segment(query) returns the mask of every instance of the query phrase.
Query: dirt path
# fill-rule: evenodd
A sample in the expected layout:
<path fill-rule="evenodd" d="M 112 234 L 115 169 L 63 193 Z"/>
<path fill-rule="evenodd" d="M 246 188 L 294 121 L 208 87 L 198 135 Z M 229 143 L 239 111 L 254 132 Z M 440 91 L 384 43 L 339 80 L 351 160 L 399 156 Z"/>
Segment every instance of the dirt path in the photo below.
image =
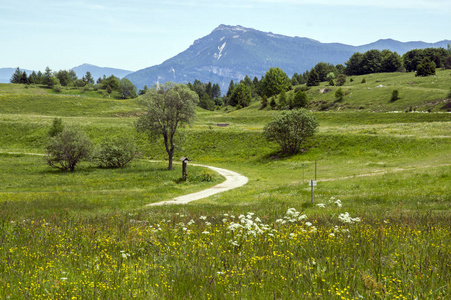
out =
<path fill-rule="evenodd" d="M 199 192 L 177 197 L 171 200 L 148 204 L 147 206 L 153 206 L 171 204 L 185 204 L 197 200 L 209 197 L 209 196 L 240 187 L 244 185 L 248 182 L 248 178 L 238 173 L 225 169 L 210 166 L 195 164 L 191 164 L 194 166 L 206 167 L 218 173 L 227 179 L 225 181 L 217 185 Z"/>

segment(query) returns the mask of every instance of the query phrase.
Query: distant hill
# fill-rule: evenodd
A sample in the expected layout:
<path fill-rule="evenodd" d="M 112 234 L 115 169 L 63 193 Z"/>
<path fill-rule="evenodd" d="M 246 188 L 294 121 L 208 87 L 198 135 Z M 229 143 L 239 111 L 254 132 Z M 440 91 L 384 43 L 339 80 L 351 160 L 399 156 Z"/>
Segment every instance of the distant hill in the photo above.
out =
<path fill-rule="evenodd" d="M 308 38 L 298 37 L 290 37 L 239 26 L 220 25 L 208 35 L 195 41 L 188 49 L 158 65 L 146 68 L 130 74 L 126 76 L 140 89 L 145 85 L 151 86 L 157 82 L 162 83 L 169 81 L 184 83 L 192 82 L 196 79 L 206 82 L 219 83 L 223 93 L 227 88 L 231 80 L 238 81 L 247 76 L 260 78 L 271 67 L 279 67 L 291 77 L 295 73 L 302 73 L 310 69 L 319 62 L 324 62 L 334 64 L 343 64 L 356 52 L 364 52 L 371 49 L 388 49 L 401 55 L 411 49 L 431 47 L 446 47 L 451 41 L 447 40 L 432 44 L 420 42 L 411 42 L 405 43 L 389 39 L 381 40 L 367 45 L 353 46 L 337 43 L 323 43 Z"/>
<path fill-rule="evenodd" d="M 94 79 L 96 80 L 100 77 L 113 75 L 119 78 L 122 78 L 134 71 L 104 67 L 99 67 L 94 65 L 88 64 L 82 64 L 82 65 L 72 68 L 72 69 L 76 74 L 78 78 L 81 78 L 89 71 Z"/>

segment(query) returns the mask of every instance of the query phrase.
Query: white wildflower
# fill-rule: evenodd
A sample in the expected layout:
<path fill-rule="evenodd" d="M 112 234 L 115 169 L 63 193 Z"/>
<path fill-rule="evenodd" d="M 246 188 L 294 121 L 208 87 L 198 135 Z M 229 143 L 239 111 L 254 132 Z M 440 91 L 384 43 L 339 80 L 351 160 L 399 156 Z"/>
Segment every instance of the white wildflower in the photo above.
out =
<path fill-rule="evenodd" d="M 305 222 L 305 225 L 308 227 L 312 226 L 312 223 L 310 222 Z"/>
<path fill-rule="evenodd" d="M 201 233 L 207 235 L 210 234 L 210 232 L 205 230 L 206 231 L 204 231 Z"/>
<path fill-rule="evenodd" d="M 353 224 L 354 223 L 362 221 L 357 217 L 353 218 L 350 216 L 348 212 L 344 212 L 346 213 L 341 214 L 338 216 L 339 220 L 345 223 Z"/>
<path fill-rule="evenodd" d="M 200 216 L 199 219 L 201 220 L 205 220 L 208 218 L 205 216 Z"/>
<path fill-rule="evenodd" d="M 319 203 L 315 205 L 322 208 L 324 208 L 327 206 L 323 203 Z"/>

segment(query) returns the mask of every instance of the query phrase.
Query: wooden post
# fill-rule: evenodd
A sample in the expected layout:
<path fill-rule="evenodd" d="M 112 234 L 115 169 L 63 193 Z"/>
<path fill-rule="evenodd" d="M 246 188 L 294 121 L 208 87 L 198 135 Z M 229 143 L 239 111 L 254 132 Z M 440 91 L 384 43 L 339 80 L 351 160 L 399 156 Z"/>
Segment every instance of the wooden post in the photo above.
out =
<path fill-rule="evenodd" d="M 185 182 L 187 179 L 187 165 L 188 161 L 190 161 L 187 157 L 183 157 L 181 158 L 182 164 L 182 177 Z"/>

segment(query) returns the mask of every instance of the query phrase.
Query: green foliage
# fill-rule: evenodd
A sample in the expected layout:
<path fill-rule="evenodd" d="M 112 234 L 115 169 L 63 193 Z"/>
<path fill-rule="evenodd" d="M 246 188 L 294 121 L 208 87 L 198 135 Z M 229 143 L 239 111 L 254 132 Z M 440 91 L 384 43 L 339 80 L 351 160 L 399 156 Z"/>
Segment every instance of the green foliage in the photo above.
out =
<path fill-rule="evenodd" d="M 283 91 L 279 94 L 278 103 L 279 101 L 278 107 L 279 105 L 279 109 L 286 109 L 288 108 L 287 97 L 286 93 L 287 92 Z"/>
<path fill-rule="evenodd" d="M 52 88 L 56 86 L 61 85 L 59 79 L 53 76 L 48 79 L 48 84 L 46 85 L 50 88 Z"/>
<path fill-rule="evenodd" d="M 230 97 L 229 101 L 229 105 L 234 106 L 240 105 L 242 107 L 248 107 L 252 99 L 251 90 L 248 85 L 244 83 L 240 83 L 233 91 Z"/>
<path fill-rule="evenodd" d="M 400 99 L 399 96 L 399 92 L 398 90 L 394 90 L 392 91 L 391 100 L 389 100 L 393 102 L 395 101 L 399 99 Z"/>
<path fill-rule="evenodd" d="M 58 84 L 57 84 L 53 86 L 53 90 L 58 93 L 62 92 L 63 90 L 63 89 L 62 85 Z"/>
<path fill-rule="evenodd" d="M 110 94 L 114 91 L 118 91 L 120 87 L 120 82 L 119 78 L 118 78 L 113 75 L 110 76 L 106 78 L 104 78 L 101 82 L 103 90 L 104 88 Z"/>
<path fill-rule="evenodd" d="M 92 150 L 92 146 L 90 141 L 84 132 L 79 129 L 68 127 L 70 128 L 64 128 L 62 132 L 51 138 L 49 144 L 46 149 L 47 154 L 46 159 L 48 165 L 54 168 L 57 168 L 63 171 L 68 171 L 73 172 L 77 164 L 82 160 L 87 159 L 90 157 Z"/>
<path fill-rule="evenodd" d="M 274 96 L 270 98 L 270 100 L 269 104 L 272 110 L 274 110 L 276 108 L 277 104 L 275 100 L 275 97 Z"/>
<path fill-rule="evenodd" d="M 281 113 L 283 114 L 277 116 L 269 123 L 264 128 L 264 135 L 267 140 L 277 142 L 282 148 L 282 152 L 286 154 L 293 154 L 298 151 L 301 143 L 307 138 L 313 135 L 318 125 L 316 118 L 305 109 L 301 109 L 297 110 L 293 110 L 286 112 Z"/>
<path fill-rule="evenodd" d="M 340 89 L 337 89 L 335 93 L 335 97 L 337 100 L 338 101 L 342 101 L 345 94 L 344 93 L 342 89 L 343 88 L 338 88 Z"/>
<path fill-rule="evenodd" d="M 298 90 L 294 95 L 292 106 L 294 108 L 300 108 L 307 107 L 308 105 L 308 97 L 307 93 L 301 90 Z"/>
<path fill-rule="evenodd" d="M 48 132 L 49 137 L 54 137 L 63 132 L 64 128 L 64 126 L 61 118 L 54 118 L 52 124 L 52 125 Z"/>
<path fill-rule="evenodd" d="M 118 137 L 105 139 L 101 144 L 99 149 L 96 152 L 93 157 L 98 164 L 102 168 L 123 168 L 134 159 L 137 151 L 137 146 L 135 142 L 132 138 L 125 136 L 120 136 Z"/>
<path fill-rule="evenodd" d="M 29 83 L 29 80 L 25 71 L 21 71 L 19 67 L 17 67 L 10 80 L 11 83 L 21 84 L 25 84 Z"/>
<path fill-rule="evenodd" d="M 195 109 L 199 100 L 198 95 L 187 86 L 182 84 L 177 84 L 166 82 L 165 84 L 152 89 L 139 98 L 139 102 L 145 109 L 145 114 L 139 118 L 135 125 L 138 131 L 147 133 L 150 138 L 157 136 L 163 136 L 165 148 L 168 155 L 168 169 L 172 171 L 173 167 L 172 163 L 175 147 L 174 138 L 179 125 L 188 124 L 196 117 Z"/>
<path fill-rule="evenodd" d="M 123 99 L 132 98 L 133 98 L 137 97 L 136 88 L 132 83 L 131 81 L 125 78 L 122 78 L 120 81 L 119 88 Z"/>
<path fill-rule="evenodd" d="M 74 71 L 72 70 L 60 70 L 53 75 L 57 78 L 62 86 L 72 86 L 77 78 L 77 77 Z"/>
<path fill-rule="evenodd" d="M 422 63 L 417 66 L 417 69 L 416 76 L 424 76 L 435 75 L 436 73 L 436 66 L 434 62 L 432 61 L 427 57 L 425 57 L 422 61 Z"/>
<path fill-rule="evenodd" d="M 340 74 L 337 79 L 336 81 L 336 85 L 339 86 L 343 86 L 346 82 L 346 75 L 342 74 Z"/>
<path fill-rule="evenodd" d="M 263 109 L 267 107 L 268 105 L 268 100 L 266 95 L 263 95 L 261 98 L 261 105 L 260 109 Z"/>
<path fill-rule="evenodd" d="M 309 73 L 307 83 L 306 85 L 309 86 L 318 86 L 320 83 L 320 79 L 318 74 L 315 69 L 312 69 Z"/>
<path fill-rule="evenodd" d="M 207 110 L 213 111 L 215 108 L 215 102 L 212 100 L 210 98 L 206 92 L 202 97 L 199 102 L 199 107 L 203 108 Z"/>
<path fill-rule="evenodd" d="M 260 83 L 263 94 L 269 97 L 277 95 L 283 91 L 287 91 L 292 88 L 291 81 L 285 72 L 284 72 L 279 68 L 271 68 L 266 73 L 264 77 Z"/>

